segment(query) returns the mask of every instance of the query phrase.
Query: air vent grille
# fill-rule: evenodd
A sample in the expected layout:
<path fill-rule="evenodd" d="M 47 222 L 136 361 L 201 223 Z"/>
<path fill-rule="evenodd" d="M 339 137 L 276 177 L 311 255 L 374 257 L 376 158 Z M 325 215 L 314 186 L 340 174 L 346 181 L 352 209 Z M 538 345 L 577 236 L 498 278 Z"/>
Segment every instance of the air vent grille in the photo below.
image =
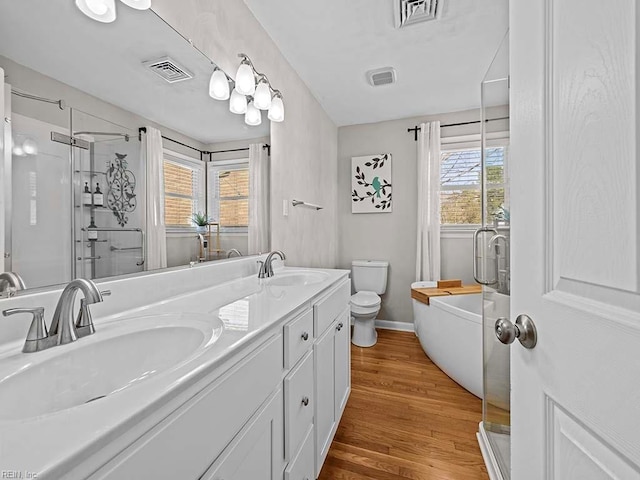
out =
<path fill-rule="evenodd" d="M 193 75 L 186 69 L 169 57 L 162 57 L 164 58 L 145 62 L 142 64 L 169 83 L 173 83 L 186 80 L 193 78 Z"/>
<path fill-rule="evenodd" d="M 418 23 L 433 20 L 439 17 L 442 6 L 443 0 L 396 0 L 398 3 L 396 18 L 396 26 L 399 28 Z"/>
<path fill-rule="evenodd" d="M 395 82 L 396 78 L 395 70 L 391 67 L 385 67 L 379 69 L 368 71 L 366 75 L 369 82 L 372 86 L 379 86 L 391 84 Z"/>

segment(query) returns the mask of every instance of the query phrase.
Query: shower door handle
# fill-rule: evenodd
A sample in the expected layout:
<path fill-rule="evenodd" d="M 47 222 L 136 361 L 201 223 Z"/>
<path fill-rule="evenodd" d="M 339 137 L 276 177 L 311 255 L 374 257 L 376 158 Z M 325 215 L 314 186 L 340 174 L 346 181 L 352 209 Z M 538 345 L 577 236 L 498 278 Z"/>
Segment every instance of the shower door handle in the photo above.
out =
<path fill-rule="evenodd" d="M 530 349 L 534 348 L 537 343 L 537 331 L 533 320 L 525 314 L 522 314 L 517 317 L 515 324 L 505 317 L 498 318 L 495 324 L 495 334 L 499 341 L 506 345 L 513 343 L 517 338 L 524 347 Z"/>
<path fill-rule="evenodd" d="M 490 232 L 497 236 L 498 232 L 495 228 L 489 227 L 482 227 L 477 229 L 474 233 L 473 238 L 473 275 L 476 282 L 482 285 L 492 285 L 496 283 L 496 281 L 488 281 L 484 279 L 479 278 L 478 267 L 478 262 L 479 258 L 478 251 L 478 239 L 481 233 L 486 232 Z"/>

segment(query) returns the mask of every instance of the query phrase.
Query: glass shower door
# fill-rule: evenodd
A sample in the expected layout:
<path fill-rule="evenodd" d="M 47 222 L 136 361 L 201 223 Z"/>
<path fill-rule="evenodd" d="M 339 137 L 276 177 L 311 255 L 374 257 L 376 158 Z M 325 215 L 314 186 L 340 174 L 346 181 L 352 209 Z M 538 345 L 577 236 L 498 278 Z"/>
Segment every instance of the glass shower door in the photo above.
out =
<path fill-rule="evenodd" d="M 483 208 L 482 227 L 476 236 L 477 278 L 483 285 L 483 363 L 484 385 L 482 434 L 485 438 L 496 473 L 506 480 L 510 477 L 510 348 L 498 341 L 494 332 L 496 320 L 510 317 L 510 216 L 508 162 L 509 112 L 509 54 L 507 33 L 481 85 L 482 99 L 482 202 Z"/>

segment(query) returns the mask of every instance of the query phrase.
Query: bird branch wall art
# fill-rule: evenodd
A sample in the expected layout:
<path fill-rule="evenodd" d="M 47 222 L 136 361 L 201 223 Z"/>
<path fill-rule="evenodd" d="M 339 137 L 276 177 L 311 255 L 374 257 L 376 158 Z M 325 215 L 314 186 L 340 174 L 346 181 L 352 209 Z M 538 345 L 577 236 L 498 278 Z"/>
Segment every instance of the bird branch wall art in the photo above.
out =
<path fill-rule="evenodd" d="M 136 185 L 136 179 L 133 173 L 127 169 L 128 163 L 126 160 L 126 154 L 120 154 L 116 153 L 116 158 L 107 164 L 106 179 L 108 188 L 107 199 L 107 207 L 111 209 L 120 226 L 123 227 L 127 224 L 128 218 L 127 214 L 135 211 L 137 204 L 137 200 L 135 191 Z"/>
<path fill-rule="evenodd" d="M 352 202 L 352 213 L 388 213 L 392 211 L 391 155 L 390 153 L 356 157 L 352 157 L 352 190 L 351 194 Z"/>

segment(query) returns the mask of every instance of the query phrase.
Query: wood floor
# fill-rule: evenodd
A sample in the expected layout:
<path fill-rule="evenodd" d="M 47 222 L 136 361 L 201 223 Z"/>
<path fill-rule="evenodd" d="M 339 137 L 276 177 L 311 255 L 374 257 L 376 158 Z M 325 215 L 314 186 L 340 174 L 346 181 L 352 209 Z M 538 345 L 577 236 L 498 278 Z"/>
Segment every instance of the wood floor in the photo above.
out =
<path fill-rule="evenodd" d="M 414 333 L 379 330 L 378 344 L 370 348 L 352 347 L 352 391 L 344 414 L 322 470 L 319 480 L 398 480 L 402 479 L 423 480 L 487 480 L 488 476 L 475 435 L 481 418 L 481 401 L 458 385 L 435 366 L 423 352 Z"/>

